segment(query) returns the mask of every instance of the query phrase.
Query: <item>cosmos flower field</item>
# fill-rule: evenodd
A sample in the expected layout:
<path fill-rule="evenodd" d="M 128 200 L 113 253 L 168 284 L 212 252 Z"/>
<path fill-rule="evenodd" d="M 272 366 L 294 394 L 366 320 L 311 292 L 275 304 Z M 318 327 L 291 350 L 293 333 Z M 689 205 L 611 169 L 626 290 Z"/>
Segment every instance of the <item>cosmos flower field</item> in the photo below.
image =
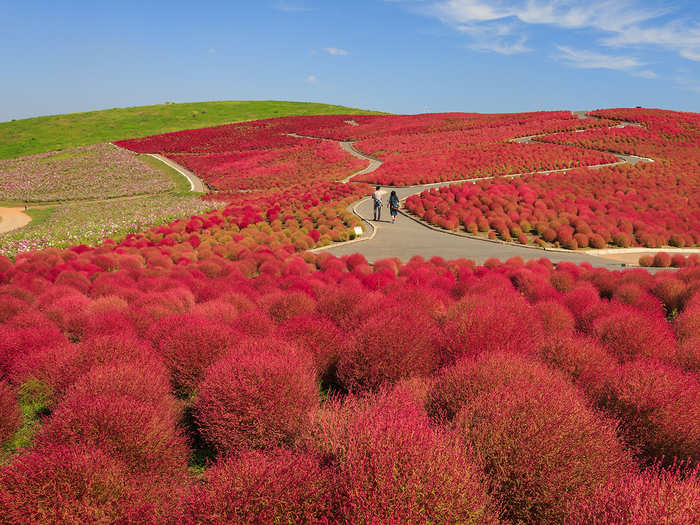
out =
<path fill-rule="evenodd" d="M 93 244 L 31 251 L 0 260 L 0 520 L 12 523 L 58 522 L 67 523 L 692 523 L 700 513 L 700 271 L 695 258 L 676 259 L 675 269 L 611 271 L 590 266 L 515 258 L 504 260 L 383 259 L 370 264 L 361 254 L 339 257 L 312 248 L 353 239 L 360 221 L 347 207 L 372 191 L 368 183 L 413 184 L 494 176 L 492 180 L 424 193 L 416 201 L 434 200 L 435 221 L 476 212 L 497 235 L 539 232 L 538 218 L 559 235 L 554 222 L 587 236 L 626 233 L 632 246 L 651 236 L 659 244 L 697 245 L 699 151 L 677 138 L 685 154 L 674 157 L 663 137 L 697 136 L 698 115 L 639 109 L 596 111 L 597 118 L 579 119 L 564 111 L 505 115 L 330 116 L 272 119 L 122 141 L 117 146 L 139 153 L 161 153 L 188 167 L 217 190 L 203 198 L 226 203 L 218 209 Z M 656 138 L 624 144 L 635 154 L 653 156 L 655 163 L 588 170 L 585 166 L 616 162 L 619 148 L 604 132 L 620 120 L 636 122 Z M 348 183 L 338 182 L 365 166 L 337 146 L 336 141 L 353 141 L 356 149 L 385 161 L 378 170 Z M 588 207 L 555 195 L 559 185 L 577 185 L 569 194 L 589 201 Z M 645 195 L 623 212 L 612 213 L 620 195 Z M 502 176 L 559 168 L 581 167 L 569 172 L 509 178 Z M 557 138 L 517 145 L 511 139 L 546 134 Z M 675 187 L 675 194 L 652 184 L 654 176 Z M 576 231 L 576 220 L 587 223 L 591 232 Z M 597 187 L 596 176 L 607 177 L 604 191 Z"/>

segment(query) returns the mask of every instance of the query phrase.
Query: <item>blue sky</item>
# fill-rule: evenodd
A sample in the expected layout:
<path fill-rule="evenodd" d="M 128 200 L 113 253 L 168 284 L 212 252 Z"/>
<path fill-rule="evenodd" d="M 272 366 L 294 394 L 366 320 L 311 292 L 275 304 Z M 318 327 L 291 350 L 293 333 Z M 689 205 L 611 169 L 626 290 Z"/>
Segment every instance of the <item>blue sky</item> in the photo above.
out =
<path fill-rule="evenodd" d="M 316 101 L 403 113 L 446 111 L 506 112 L 545 109 L 587 109 L 638 105 L 700 112 L 700 2 L 694 0 L 652 2 L 639 0 L 359 0 L 347 3 L 330 0 L 186 1 L 16 1 L 0 0 L 0 63 L 0 121 L 41 115 L 177 101 L 270 99 Z"/>

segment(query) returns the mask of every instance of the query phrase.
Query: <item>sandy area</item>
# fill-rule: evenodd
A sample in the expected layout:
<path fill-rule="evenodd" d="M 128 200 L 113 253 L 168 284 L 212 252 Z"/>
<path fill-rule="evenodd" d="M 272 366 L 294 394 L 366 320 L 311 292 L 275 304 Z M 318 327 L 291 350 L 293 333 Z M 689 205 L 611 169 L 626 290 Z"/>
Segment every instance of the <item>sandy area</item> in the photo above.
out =
<path fill-rule="evenodd" d="M 31 217 L 25 213 L 23 207 L 7 208 L 0 207 L 0 234 L 5 233 L 23 227 L 31 221 Z"/>

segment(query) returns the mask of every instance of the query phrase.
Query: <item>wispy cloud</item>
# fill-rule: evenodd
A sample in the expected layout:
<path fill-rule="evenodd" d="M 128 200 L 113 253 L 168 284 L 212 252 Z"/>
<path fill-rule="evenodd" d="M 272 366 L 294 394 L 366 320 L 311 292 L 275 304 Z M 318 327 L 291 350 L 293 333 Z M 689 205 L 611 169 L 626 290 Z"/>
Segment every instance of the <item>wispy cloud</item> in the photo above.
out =
<path fill-rule="evenodd" d="M 318 80 L 317 76 L 314 75 L 310 75 L 306 77 L 305 82 L 308 84 L 317 84 L 318 82 Z"/>
<path fill-rule="evenodd" d="M 651 79 L 657 76 L 654 72 L 648 69 L 639 69 L 647 64 L 634 57 L 604 54 L 588 50 L 574 49 L 567 46 L 557 46 L 558 52 L 553 57 L 573 67 L 587 69 L 605 69 L 625 71 L 640 77 Z"/>
<path fill-rule="evenodd" d="M 350 55 L 348 51 L 344 49 L 332 47 L 322 49 L 326 52 L 331 55 L 338 56 L 345 56 Z"/>
<path fill-rule="evenodd" d="M 684 58 L 695 61 L 700 61 L 700 24 L 688 25 L 680 21 L 674 21 L 655 27 L 629 27 L 603 40 L 604 45 L 615 47 L 646 45 L 660 46 L 675 50 Z"/>
<path fill-rule="evenodd" d="M 632 70 L 646 65 L 635 57 L 610 55 L 584 50 L 576 50 L 566 46 L 557 46 L 559 53 L 554 57 L 573 66 L 580 68 L 597 69 Z"/>
<path fill-rule="evenodd" d="M 307 12 L 314 11 L 314 8 L 308 7 L 301 5 L 296 5 L 292 4 L 283 1 L 279 1 L 274 3 L 274 8 L 283 12 Z"/>
<path fill-rule="evenodd" d="M 569 0 L 524 0 L 506 2 L 502 0 L 448 0 L 446 1 L 432 2 L 427 11 L 444 20 L 460 23 L 493 21 L 511 18 L 516 19 L 526 24 L 543 24 L 569 28 L 583 28 L 590 27 L 610 31 L 616 31 L 666 14 L 668 10 L 643 8 L 639 7 L 629 0 L 591 0 L 583 5 L 575 5 Z"/>
<path fill-rule="evenodd" d="M 542 25 L 565 29 L 594 31 L 600 45 L 607 47 L 629 47 L 637 49 L 643 46 L 654 46 L 670 50 L 689 60 L 700 61 L 700 23 L 688 22 L 678 18 L 667 20 L 674 11 L 666 7 L 652 8 L 643 5 L 637 0 L 590 0 L 584 3 L 570 0 L 432 0 L 424 2 L 400 2 L 415 11 L 437 19 L 470 36 L 471 48 L 509 54 L 529 51 L 525 27 L 533 25 Z M 507 27 L 508 31 L 502 32 L 501 27 Z"/>

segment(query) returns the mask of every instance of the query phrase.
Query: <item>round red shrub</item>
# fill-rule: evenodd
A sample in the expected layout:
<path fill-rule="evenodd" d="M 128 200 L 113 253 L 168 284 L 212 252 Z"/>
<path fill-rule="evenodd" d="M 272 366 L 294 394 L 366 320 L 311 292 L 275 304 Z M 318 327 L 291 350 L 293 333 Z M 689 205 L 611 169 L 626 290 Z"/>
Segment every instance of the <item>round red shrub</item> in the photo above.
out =
<path fill-rule="evenodd" d="M 515 522 L 542 523 L 560 523 L 566 512 L 566 503 L 569 498 L 585 498 L 593 495 L 598 487 L 624 474 L 633 464 L 617 438 L 616 426 L 591 409 L 582 394 L 562 376 L 530 358 L 511 354 L 498 354 L 485 357 L 461 370 L 465 375 L 461 383 L 463 404 L 455 418 L 455 430 L 468 443 L 472 443 L 476 453 L 485 463 L 485 470 L 491 481 L 493 492 L 500 502 L 502 518 Z"/>
<path fill-rule="evenodd" d="M 163 364 L 155 360 L 146 363 L 142 361 L 130 362 L 125 360 L 93 366 L 89 371 L 74 382 L 67 390 L 66 397 L 77 396 L 103 395 L 122 396 L 130 397 L 143 404 L 149 404 L 171 413 L 175 416 L 179 415 L 178 405 L 171 393 L 167 370 Z"/>
<path fill-rule="evenodd" d="M 321 453 L 338 465 L 340 489 L 347 498 L 343 511 L 343 521 L 350 523 L 496 523 L 493 506 L 482 480 L 479 467 L 469 449 L 456 443 L 449 434 L 431 426 L 425 413 L 411 392 L 401 389 L 388 393 L 384 392 L 369 398 L 350 397 L 342 403 L 336 399 L 319 415 L 314 432 L 315 442 Z"/>
<path fill-rule="evenodd" d="M 650 255 L 644 255 L 639 258 L 638 262 L 640 266 L 645 267 L 649 267 L 654 266 L 654 257 Z"/>
<path fill-rule="evenodd" d="M 231 328 L 251 338 L 262 338 L 272 334 L 275 329 L 275 324 L 271 317 L 265 312 L 257 308 L 253 308 L 239 314 L 237 318 L 231 323 Z"/>
<path fill-rule="evenodd" d="M 671 257 L 668 253 L 664 252 L 658 252 L 654 255 L 653 262 L 653 266 L 658 267 L 669 267 L 671 264 Z"/>
<path fill-rule="evenodd" d="M 598 234 L 593 234 L 589 236 L 588 243 L 591 248 L 598 249 L 602 249 L 606 247 L 607 243 L 605 239 L 600 235 Z"/>
<path fill-rule="evenodd" d="M 663 317 L 646 312 L 636 310 L 629 307 L 619 307 L 613 312 L 594 321 L 593 325 L 594 331 L 608 350 L 621 360 L 627 360 L 642 357 L 652 357 L 664 360 L 671 361 L 675 358 L 676 352 L 675 340 L 669 324 Z"/>
<path fill-rule="evenodd" d="M 35 437 L 40 448 L 58 445 L 78 446 L 82 445 L 100 448 L 113 457 L 122 460 L 132 472 L 168 475 L 181 475 L 186 469 L 189 450 L 184 438 L 178 429 L 175 415 L 157 405 L 142 402 L 129 396 L 109 394 L 94 395 L 78 392 L 74 395 L 64 398 Z"/>
<path fill-rule="evenodd" d="M 631 471 L 621 479 L 613 480 L 600 488 L 593 497 L 580 501 L 571 501 L 570 510 L 565 522 L 574 525 L 601 525 L 614 523 L 636 525 L 669 523 L 667 524 L 690 524 L 695 522 L 700 514 L 700 477 L 697 468 L 688 473 L 677 467 L 667 470 L 655 466 L 649 470 L 642 472 Z"/>
<path fill-rule="evenodd" d="M 678 360 L 679 365 L 688 370 L 700 372 L 700 331 L 698 334 L 692 337 L 685 339 L 679 343 Z"/>
<path fill-rule="evenodd" d="M 618 414 L 628 440 L 640 449 L 642 454 L 649 458 L 660 459 L 663 455 L 666 462 L 671 462 L 675 458 L 697 462 L 700 458 L 700 387 L 696 374 L 653 360 L 636 360 L 623 365 L 614 383 L 612 392 L 607 404 L 609 408 Z"/>
<path fill-rule="evenodd" d="M 181 501 L 182 515 L 175 521 L 183 523 L 320 523 L 325 520 L 336 522 L 340 519 L 341 501 L 335 471 L 332 467 L 324 465 L 319 458 L 311 454 L 280 449 L 267 452 L 245 450 L 237 455 L 221 459 L 207 469 L 203 482 L 192 489 Z"/>
<path fill-rule="evenodd" d="M 447 363 L 464 356 L 475 356 L 485 352 L 493 352 L 501 350 L 528 353 L 535 351 L 542 337 L 542 328 L 538 318 L 532 308 L 520 295 L 511 292 L 507 294 L 489 295 L 466 295 L 449 310 L 444 326 L 445 336 L 445 347 L 444 358 Z"/>
<path fill-rule="evenodd" d="M 356 392 L 376 389 L 384 383 L 393 383 L 403 378 L 431 374 L 439 365 L 439 329 L 437 323 L 425 313 L 400 307 L 378 311 L 359 326 L 352 341 L 348 344 L 348 348 L 339 357 L 337 373 L 340 382 L 347 390 Z"/>
<path fill-rule="evenodd" d="M 83 446 L 75 447 L 59 446 L 29 452 L 18 457 L 12 462 L 0 468 L 0 507 L 6 523 L 99 523 L 116 522 L 126 516 L 135 494 L 131 488 L 132 481 L 124 463 L 95 447 Z"/>
<path fill-rule="evenodd" d="M 575 320 L 573 316 L 566 307 L 556 300 L 545 300 L 534 305 L 534 310 L 539 318 L 546 336 L 552 336 L 565 334 L 573 332 L 575 325 Z"/>
<path fill-rule="evenodd" d="M 170 372 L 172 385 L 177 394 L 184 397 L 191 395 L 196 388 L 208 366 L 222 356 L 225 352 L 237 339 L 235 332 L 225 324 L 206 318 L 201 318 L 190 315 L 163 317 L 150 329 L 149 338 L 163 357 Z"/>
<path fill-rule="evenodd" d="M 243 448 L 275 448 L 296 443 L 309 428 L 310 413 L 319 403 L 319 393 L 314 371 L 309 359 L 291 345 L 272 339 L 238 344 L 227 356 L 210 366 L 200 386 L 195 403 L 195 415 L 202 435 L 220 454 L 227 454 Z"/>
<path fill-rule="evenodd" d="M 682 307 L 686 292 L 686 284 L 681 280 L 671 276 L 666 276 L 658 279 L 653 287 L 652 292 L 662 301 L 667 312 L 678 312 Z"/>
<path fill-rule="evenodd" d="M 318 378 L 322 384 L 333 384 L 336 380 L 336 369 L 339 358 L 346 350 L 348 342 L 346 334 L 331 321 L 327 319 L 308 316 L 300 316 L 288 320 L 280 325 L 277 332 L 280 337 L 293 343 L 302 350 L 308 352 L 312 355 L 314 367 Z"/>
<path fill-rule="evenodd" d="M 285 291 L 274 292 L 261 298 L 259 305 L 266 310 L 275 322 L 279 323 L 291 318 L 312 313 L 315 309 L 316 305 L 316 301 L 306 293 L 294 291 L 284 290 Z"/>

